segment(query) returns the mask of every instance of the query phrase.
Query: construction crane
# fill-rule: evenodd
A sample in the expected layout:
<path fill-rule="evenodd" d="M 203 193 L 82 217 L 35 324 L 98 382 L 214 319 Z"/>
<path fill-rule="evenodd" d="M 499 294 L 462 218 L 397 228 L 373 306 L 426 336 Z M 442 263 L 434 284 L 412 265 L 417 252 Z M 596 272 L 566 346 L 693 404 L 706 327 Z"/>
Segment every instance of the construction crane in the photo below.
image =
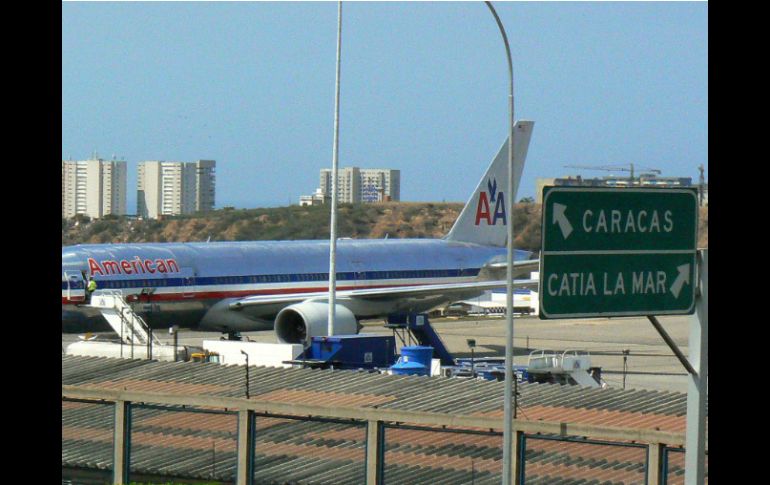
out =
<path fill-rule="evenodd" d="M 636 166 L 632 163 L 628 163 L 630 164 L 595 166 L 573 165 L 565 165 L 564 168 L 575 168 L 593 170 L 622 171 L 630 172 L 629 180 L 631 185 L 633 185 L 635 181 L 635 168 L 651 173 L 661 174 L 661 170 L 653 168 Z"/>

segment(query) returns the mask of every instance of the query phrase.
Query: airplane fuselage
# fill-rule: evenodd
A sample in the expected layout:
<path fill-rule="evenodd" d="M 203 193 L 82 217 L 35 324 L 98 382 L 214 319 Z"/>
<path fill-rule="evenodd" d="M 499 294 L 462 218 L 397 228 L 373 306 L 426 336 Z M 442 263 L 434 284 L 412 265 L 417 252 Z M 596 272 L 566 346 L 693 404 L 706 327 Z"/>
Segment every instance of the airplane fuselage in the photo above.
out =
<path fill-rule="evenodd" d="M 211 329 L 212 308 L 250 295 L 274 295 L 328 291 L 329 241 L 272 241 L 181 243 L 103 244 L 62 247 L 62 331 L 108 330 L 109 328 L 98 312 L 84 305 L 85 279 L 92 274 L 100 290 L 119 290 L 152 328 L 163 328 L 173 325 L 194 328 Z M 469 282 L 478 280 L 481 268 L 487 263 L 504 261 L 507 249 L 439 239 L 402 239 L 360 240 L 340 239 L 337 245 L 337 290 L 343 290 Z M 239 331 L 272 329 L 270 315 L 261 315 L 250 324 L 236 323 Z M 357 314 L 361 318 L 381 316 L 399 308 L 374 303 Z M 433 296 L 414 308 L 423 311 L 449 301 Z M 530 254 L 517 250 L 516 260 Z"/>
<path fill-rule="evenodd" d="M 159 328 L 175 325 L 232 333 L 276 327 L 276 333 L 306 341 L 308 336 L 321 334 L 327 330 L 329 303 L 323 292 L 328 292 L 329 270 L 329 241 L 271 241 L 188 243 L 103 244 L 62 247 L 62 331 L 109 330 L 106 322 L 98 312 L 85 304 L 85 281 L 90 275 L 94 277 L 99 290 L 120 292 L 150 327 Z M 533 128 L 533 121 L 520 120 L 516 123 L 512 140 L 506 139 L 447 235 L 442 239 L 419 239 L 339 240 L 337 245 L 336 286 L 342 297 L 335 301 L 334 314 L 341 317 L 333 330 L 353 331 L 359 319 L 385 316 L 390 313 L 425 311 L 446 303 L 475 297 L 505 281 L 498 270 L 506 259 L 507 224 L 511 215 L 506 213 L 506 202 L 514 201 Z M 513 190 L 507 190 L 503 181 L 508 180 L 509 141 L 514 151 Z M 518 250 L 515 260 L 526 259 L 530 253 Z"/>

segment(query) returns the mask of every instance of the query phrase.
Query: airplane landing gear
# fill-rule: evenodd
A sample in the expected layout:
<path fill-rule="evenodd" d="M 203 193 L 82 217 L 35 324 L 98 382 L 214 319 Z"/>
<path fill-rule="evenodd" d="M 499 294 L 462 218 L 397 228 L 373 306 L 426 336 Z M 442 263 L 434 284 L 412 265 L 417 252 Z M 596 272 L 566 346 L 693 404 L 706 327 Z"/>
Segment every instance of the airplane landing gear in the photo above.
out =
<path fill-rule="evenodd" d="M 236 331 L 227 331 L 226 334 L 227 334 L 226 339 L 224 335 L 222 336 L 221 340 L 236 341 L 241 341 L 242 339 L 240 332 Z"/>

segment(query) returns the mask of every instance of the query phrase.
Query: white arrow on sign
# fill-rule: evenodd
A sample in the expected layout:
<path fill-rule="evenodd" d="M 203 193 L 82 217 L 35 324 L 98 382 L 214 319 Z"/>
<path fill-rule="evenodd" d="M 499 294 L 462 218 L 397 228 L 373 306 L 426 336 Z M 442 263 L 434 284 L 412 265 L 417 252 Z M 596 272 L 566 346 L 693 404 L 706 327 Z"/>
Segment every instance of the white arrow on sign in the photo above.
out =
<path fill-rule="evenodd" d="M 553 208 L 553 218 L 552 223 L 557 223 L 559 226 L 563 235 L 564 239 L 567 239 L 573 230 L 572 226 L 568 220 L 565 215 L 565 211 L 567 208 L 567 206 L 562 204 L 554 203 Z"/>
<path fill-rule="evenodd" d="M 678 267 L 678 275 L 674 281 L 672 285 L 670 291 L 677 299 L 681 291 L 682 287 L 685 283 L 690 284 L 690 264 L 686 264 Z"/>

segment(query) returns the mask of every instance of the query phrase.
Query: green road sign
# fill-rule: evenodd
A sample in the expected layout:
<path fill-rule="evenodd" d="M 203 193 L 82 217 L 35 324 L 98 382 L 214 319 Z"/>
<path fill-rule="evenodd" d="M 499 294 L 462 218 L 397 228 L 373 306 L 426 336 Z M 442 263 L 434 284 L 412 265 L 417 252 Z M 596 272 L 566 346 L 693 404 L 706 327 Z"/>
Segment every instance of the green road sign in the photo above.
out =
<path fill-rule="evenodd" d="M 685 314 L 691 314 L 694 310 L 698 202 L 696 189 L 659 189 L 564 187 L 546 187 L 543 192 L 542 251 L 539 291 L 541 318 Z"/>

